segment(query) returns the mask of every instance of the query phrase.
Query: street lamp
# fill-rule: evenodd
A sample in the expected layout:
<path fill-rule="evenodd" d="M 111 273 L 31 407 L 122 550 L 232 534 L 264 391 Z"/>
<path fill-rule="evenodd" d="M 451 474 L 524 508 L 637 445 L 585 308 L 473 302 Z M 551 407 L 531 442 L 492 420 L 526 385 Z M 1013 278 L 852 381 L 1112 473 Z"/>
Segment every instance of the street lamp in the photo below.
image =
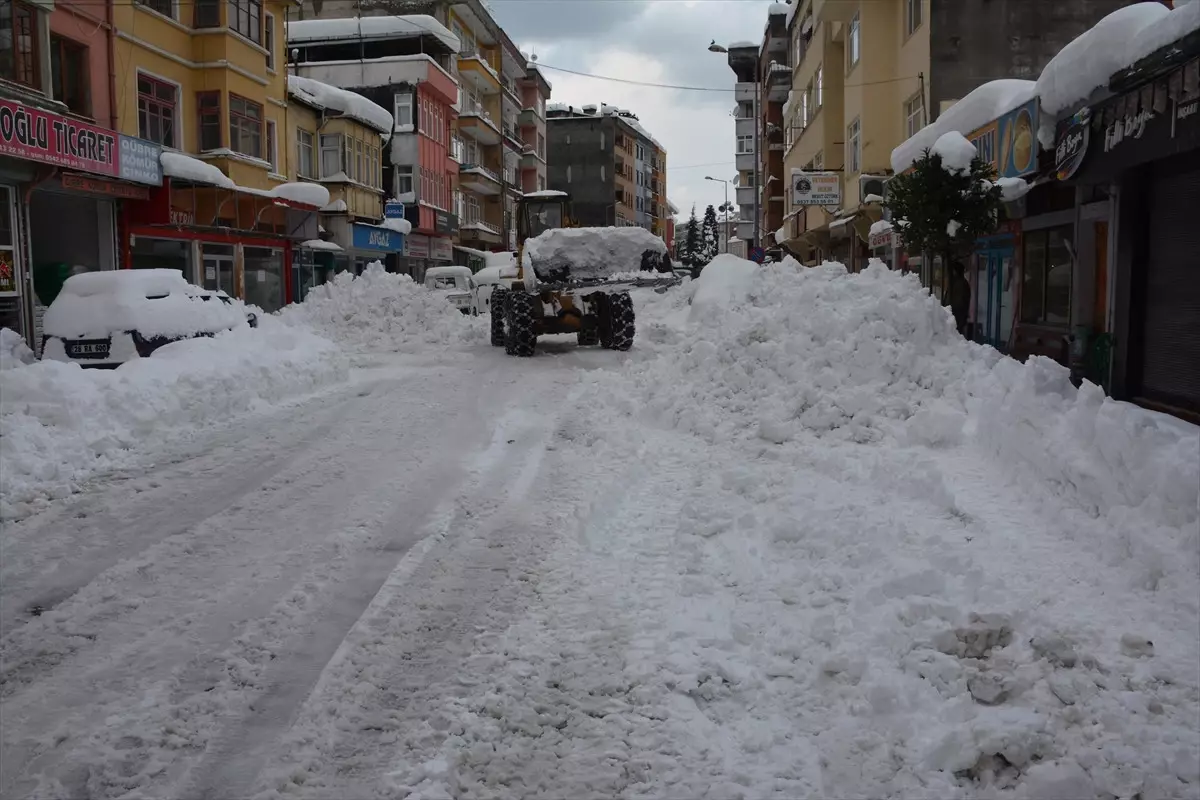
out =
<path fill-rule="evenodd" d="M 761 86 L 760 63 L 756 57 L 754 68 L 754 78 L 755 90 L 753 108 L 753 116 L 755 129 L 754 142 L 754 205 L 753 236 L 750 244 L 752 249 L 759 245 L 760 205 L 760 193 L 761 187 L 760 162 L 760 90 Z M 711 52 L 728 54 L 728 49 L 716 43 L 714 38 L 707 49 Z"/>
<path fill-rule="evenodd" d="M 729 253 L 730 236 L 729 225 L 729 206 L 728 195 L 729 181 L 721 179 L 717 179 L 709 176 L 705 176 L 705 180 L 724 183 L 724 203 L 722 207 L 725 217 L 725 252 Z"/>

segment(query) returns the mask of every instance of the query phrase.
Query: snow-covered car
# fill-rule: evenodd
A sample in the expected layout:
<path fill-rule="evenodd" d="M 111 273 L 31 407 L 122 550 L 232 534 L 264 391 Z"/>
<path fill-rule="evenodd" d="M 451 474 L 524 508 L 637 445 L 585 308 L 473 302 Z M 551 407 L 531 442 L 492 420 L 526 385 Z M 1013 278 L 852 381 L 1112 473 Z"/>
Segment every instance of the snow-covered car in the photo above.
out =
<path fill-rule="evenodd" d="M 477 314 L 473 299 L 475 287 L 471 270 L 464 266 L 432 267 L 425 272 L 424 287 L 442 295 L 463 314 Z"/>
<path fill-rule="evenodd" d="M 473 296 L 474 310 L 476 314 L 490 312 L 491 296 L 497 287 L 509 287 L 516 278 L 517 270 L 515 266 L 502 266 L 498 265 L 485 267 L 473 275 L 475 286 Z"/>
<path fill-rule="evenodd" d="M 43 358 L 74 363 L 84 367 L 117 367 L 128 361 L 149 356 L 160 347 L 175 341 L 213 335 L 247 325 L 257 327 L 257 316 L 223 292 L 203 289 L 187 282 L 179 271 L 170 269 L 140 269 L 81 273 L 69 277 L 45 313 L 43 321 Z"/>

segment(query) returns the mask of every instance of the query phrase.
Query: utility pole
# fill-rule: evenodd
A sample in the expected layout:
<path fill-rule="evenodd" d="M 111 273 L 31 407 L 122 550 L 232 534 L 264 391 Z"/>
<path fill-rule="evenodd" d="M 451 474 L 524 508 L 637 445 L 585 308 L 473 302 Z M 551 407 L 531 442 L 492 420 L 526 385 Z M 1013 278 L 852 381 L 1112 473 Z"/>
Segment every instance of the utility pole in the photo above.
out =
<path fill-rule="evenodd" d="M 755 184 L 754 207 L 754 219 L 752 249 L 759 246 L 760 230 L 760 201 L 761 193 L 765 187 L 760 151 L 761 127 L 762 123 L 761 114 L 761 55 L 755 63 L 755 101 L 754 105 L 755 119 Z"/>

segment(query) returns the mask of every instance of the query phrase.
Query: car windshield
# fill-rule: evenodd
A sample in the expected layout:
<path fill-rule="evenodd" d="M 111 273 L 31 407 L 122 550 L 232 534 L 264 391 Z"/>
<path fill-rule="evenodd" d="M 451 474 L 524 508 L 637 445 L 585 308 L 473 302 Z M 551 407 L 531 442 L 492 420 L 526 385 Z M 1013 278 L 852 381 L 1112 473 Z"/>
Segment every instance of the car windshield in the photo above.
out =
<path fill-rule="evenodd" d="M 457 288 L 456 279 L 452 276 L 439 276 L 431 279 L 431 284 L 430 288 L 437 289 L 453 289 Z"/>
<path fill-rule="evenodd" d="M 527 202 L 526 209 L 526 219 L 530 237 L 535 237 L 547 230 L 562 227 L 562 203 L 556 202 Z"/>

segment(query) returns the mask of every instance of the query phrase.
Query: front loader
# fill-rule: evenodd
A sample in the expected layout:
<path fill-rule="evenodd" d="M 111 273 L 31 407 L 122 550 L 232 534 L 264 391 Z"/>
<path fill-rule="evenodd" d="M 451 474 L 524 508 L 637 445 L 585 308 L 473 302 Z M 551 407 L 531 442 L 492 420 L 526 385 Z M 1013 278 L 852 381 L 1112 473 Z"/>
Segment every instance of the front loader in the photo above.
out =
<path fill-rule="evenodd" d="M 569 196 L 564 192 L 546 190 L 523 195 L 517 209 L 518 240 L 517 275 L 509 288 L 496 288 L 491 301 L 491 344 L 504 347 L 509 355 L 532 357 L 539 335 L 576 333 L 579 345 L 596 345 L 617 351 L 629 351 L 635 335 L 635 313 L 629 290 L 636 287 L 652 287 L 661 292 L 681 281 L 671 271 L 670 258 L 663 240 L 639 227 L 585 228 L 572 224 Z"/>

